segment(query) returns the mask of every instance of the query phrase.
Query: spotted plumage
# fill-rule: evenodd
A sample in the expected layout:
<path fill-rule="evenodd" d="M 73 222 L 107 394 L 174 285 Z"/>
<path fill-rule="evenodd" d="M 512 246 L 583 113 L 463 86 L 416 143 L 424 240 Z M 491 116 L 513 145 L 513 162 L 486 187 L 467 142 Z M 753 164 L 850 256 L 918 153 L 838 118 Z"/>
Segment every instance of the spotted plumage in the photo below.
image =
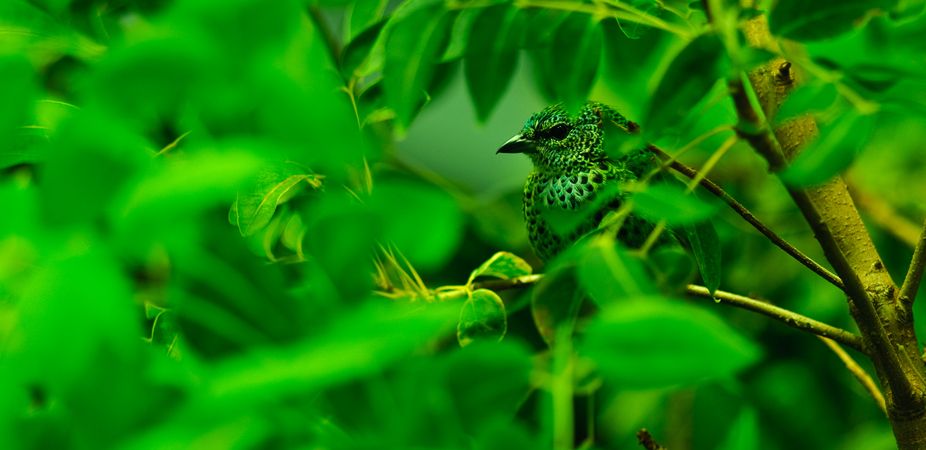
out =
<path fill-rule="evenodd" d="M 631 152 L 618 158 L 610 157 L 605 150 L 606 128 L 613 125 L 623 133 L 631 134 L 637 132 L 637 125 L 606 105 L 590 101 L 573 116 L 561 105 L 550 106 L 530 117 L 519 134 L 507 142 L 499 149 L 499 153 L 525 153 L 531 158 L 534 168 L 526 181 L 523 197 L 523 209 L 530 241 L 537 255 L 544 260 L 549 260 L 580 238 L 596 228 L 607 212 L 617 210 L 628 195 L 620 186 L 636 180 L 655 167 L 655 162 L 651 153 L 643 149 Z M 625 220 L 616 237 L 630 247 L 640 247 L 654 227 L 652 223 L 631 214 Z M 608 132 L 607 138 L 616 139 Z"/>

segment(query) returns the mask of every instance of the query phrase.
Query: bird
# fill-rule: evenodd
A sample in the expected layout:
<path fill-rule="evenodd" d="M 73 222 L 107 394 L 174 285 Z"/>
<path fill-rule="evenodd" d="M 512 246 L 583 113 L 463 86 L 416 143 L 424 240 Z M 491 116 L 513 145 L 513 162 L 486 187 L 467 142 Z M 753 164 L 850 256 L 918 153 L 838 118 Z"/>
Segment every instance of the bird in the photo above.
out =
<path fill-rule="evenodd" d="M 576 113 L 572 113 L 561 103 L 551 105 L 532 115 L 526 122 L 521 131 L 502 145 L 496 153 L 518 153 L 527 155 L 533 163 L 533 168 L 526 181 L 523 192 L 523 213 L 530 243 L 536 255 L 543 261 L 549 261 L 571 246 L 578 240 L 596 229 L 609 212 L 618 210 L 630 195 L 622 187 L 639 180 L 658 167 L 658 162 L 654 154 L 645 148 L 636 149 L 615 157 L 605 150 L 606 139 L 619 139 L 621 135 L 633 135 L 639 133 L 639 126 L 606 104 L 591 101 L 584 104 Z M 632 213 L 625 217 L 616 235 L 618 241 L 630 248 L 640 248 L 657 224 Z M 677 239 L 671 230 L 667 230 L 655 241 L 655 247 Z M 609 129 L 616 129 L 619 133 L 610 133 Z"/>

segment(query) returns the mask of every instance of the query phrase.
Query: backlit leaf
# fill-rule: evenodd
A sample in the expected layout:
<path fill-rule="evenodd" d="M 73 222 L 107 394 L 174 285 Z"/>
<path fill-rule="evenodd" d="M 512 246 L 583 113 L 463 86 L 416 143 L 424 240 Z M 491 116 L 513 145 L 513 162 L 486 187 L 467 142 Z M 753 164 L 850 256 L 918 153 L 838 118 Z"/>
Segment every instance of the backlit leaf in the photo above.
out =
<path fill-rule="evenodd" d="M 495 292 L 485 289 L 477 289 L 464 303 L 460 312 L 460 317 L 457 328 L 457 339 L 461 347 L 466 346 L 477 340 L 501 340 L 507 332 L 507 316 L 504 304 L 501 299 Z"/>
<path fill-rule="evenodd" d="M 269 223 L 277 207 L 290 199 L 303 189 L 310 187 L 318 189 L 321 185 L 322 177 L 315 174 L 299 173 L 299 168 L 290 164 L 279 164 L 267 167 L 258 174 L 258 179 L 253 189 L 245 191 L 239 191 L 236 199 L 232 206 L 233 214 L 229 216 L 233 224 L 237 226 L 242 236 L 249 236 L 257 232 Z"/>
<path fill-rule="evenodd" d="M 498 252 L 471 273 L 468 283 L 472 283 L 477 277 L 484 276 L 494 277 L 504 279 L 508 279 L 531 274 L 533 269 L 528 263 L 518 256 L 508 252 Z"/>

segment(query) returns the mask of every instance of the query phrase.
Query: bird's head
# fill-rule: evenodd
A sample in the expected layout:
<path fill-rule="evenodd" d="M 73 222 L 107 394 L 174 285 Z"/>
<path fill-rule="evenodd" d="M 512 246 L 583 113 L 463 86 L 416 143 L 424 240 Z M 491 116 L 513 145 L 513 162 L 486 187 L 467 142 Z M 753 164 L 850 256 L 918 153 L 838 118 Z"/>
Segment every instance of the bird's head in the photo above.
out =
<path fill-rule="evenodd" d="M 606 126 L 614 125 L 625 133 L 634 133 L 637 129 L 637 125 L 606 105 L 596 102 L 588 102 L 573 115 L 561 104 L 552 105 L 533 115 L 528 119 L 520 133 L 510 139 L 498 149 L 497 153 L 523 153 L 528 155 L 537 170 L 559 173 L 567 173 L 583 169 L 591 165 L 608 158 L 603 145 Z"/>

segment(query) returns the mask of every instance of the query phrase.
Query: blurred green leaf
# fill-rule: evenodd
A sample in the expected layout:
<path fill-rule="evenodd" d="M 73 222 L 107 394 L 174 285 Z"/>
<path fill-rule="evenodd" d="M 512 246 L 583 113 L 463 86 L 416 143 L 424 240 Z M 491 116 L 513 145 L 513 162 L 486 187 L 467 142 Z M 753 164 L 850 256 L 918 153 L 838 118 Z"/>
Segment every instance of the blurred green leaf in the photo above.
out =
<path fill-rule="evenodd" d="M 482 264 L 476 269 L 472 271 L 467 284 L 471 284 L 475 279 L 481 276 L 486 276 L 504 279 L 509 279 L 531 274 L 533 269 L 528 263 L 521 258 L 509 252 L 497 252 L 489 259 Z"/>
<path fill-rule="evenodd" d="M 525 20 L 520 10 L 504 4 L 484 8 L 475 18 L 472 25 L 473 32 L 469 34 L 467 53 L 464 59 L 464 72 L 477 117 L 480 122 L 485 122 L 506 91 L 514 74 L 518 61 L 519 47 L 524 30 Z"/>
<path fill-rule="evenodd" d="M 742 411 L 730 428 L 728 434 L 718 450 L 737 450 L 756 449 L 760 448 L 759 426 L 756 410 L 746 407 Z"/>
<path fill-rule="evenodd" d="M 671 61 L 649 101 L 648 110 L 643 123 L 644 132 L 648 135 L 657 135 L 662 134 L 676 126 L 703 97 L 724 74 L 721 67 L 724 61 L 724 50 L 722 44 L 714 34 L 700 34 L 686 45 Z"/>
<path fill-rule="evenodd" d="M 232 204 L 229 216 L 231 223 L 237 226 L 242 236 L 248 236 L 252 235 L 267 225 L 273 216 L 278 206 L 286 202 L 306 187 L 317 189 L 321 186 L 322 179 L 320 175 L 305 173 L 295 165 L 283 163 L 271 165 L 259 172 L 254 189 L 243 192 L 239 191 L 236 200 Z"/>
<path fill-rule="evenodd" d="M 819 136 L 808 144 L 806 148 L 802 151 L 780 176 L 787 183 L 798 186 L 818 185 L 828 180 L 841 172 L 850 165 L 858 153 L 865 146 L 874 127 L 876 115 L 862 115 L 852 109 L 838 116 L 833 123 L 820 125 Z"/>
<path fill-rule="evenodd" d="M 111 208 L 119 201 L 119 196 L 135 177 L 152 163 L 150 146 L 143 137 L 123 126 L 116 126 L 117 120 L 97 112 L 85 111 L 63 122 L 54 140 L 50 142 L 53 149 L 48 151 L 48 156 L 40 170 L 47 181 L 39 185 L 43 206 L 43 216 L 52 224 L 71 224 L 90 223 L 111 212 Z"/>
<path fill-rule="evenodd" d="M 300 393 L 308 393 L 377 372 L 393 364 L 452 328 L 458 312 L 454 306 L 446 304 L 433 304 L 423 308 L 400 307 L 396 304 L 365 305 L 351 313 L 345 314 L 314 337 L 292 346 L 256 351 L 223 361 L 212 369 L 202 400 L 208 402 L 218 398 L 233 399 L 239 402 L 264 402 Z"/>
<path fill-rule="evenodd" d="M 828 108 L 830 108 L 837 99 L 838 95 L 835 85 L 829 83 L 811 82 L 799 86 L 788 95 L 775 116 L 775 121 L 779 123 L 804 114 L 813 113 L 821 113 Z"/>
<path fill-rule="evenodd" d="M 187 158 L 171 161 L 141 180 L 129 190 L 118 211 L 119 216 L 124 217 L 129 215 L 151 219 L 157 218 L 161 220 L 181 214 L 193 212 L 224 201 L 229 201 L 235 194 L 236 189 L 242 186 L 252 177 L 256 175 L 263 162 L 248 149 L 237 148 L 233 146 L 222 151 L 208 150 L 196 153 Z"/>
<path fill-rule="evenodd" d="M 440 4 L 433 4 L 416 9 L 399 19 L 390 26 L 386 40 L 385 57 L 383 72 L 383 83 L 387 102 L 395 112 L 397 125 L 400 130 L 406 129 L 424 100 L 428 86 L 434 74 L 434 67 L 442 54 L 446 45 L 451 17 Z"/>
<path fill-rule="evenodd" d="M 352 41 L 358 38 L 360 34 L 375 26 L 380 22 L 384 15 L 388 4 L 388 0 L 371 0 L 367 1 L 355 1 L 350 4 L 345 23 L 345 33 L 346 41 Z"/>
<path fill-rule="evenodd" d="M 695 262 L 692 258 L 682 247 L 674 245 L 661 245 L 649 251 L 643 261 L 653 282 L 660 287 L 660 291 L 681 292 L 686 285 L 692 282 L 696 269 Z"/>
<path fill-rule="evenodd" d="M 702 222 L 712 217 L 719 210 L 719 205 L 702 199 L 686 191 L 683 185 L 679 183 L 651 183 L 643 190 L 634 194 L 633 198 L 634 204 L 634 210 L 643 216 L 653 221 L 664 220 L 670 225 L 682 225 Z"/>
<path fill-rule="evenodd" d="M 602 374 L 613 382 L 625 387 L 648 388 L 693 384 L 710 379 L 729 376 L 759 360 L 760 350 L 756 345 L 733 330 L 726 323 L 704 309 L 683 302 L 656 297 L 651 297 L 632 302 L 620 302 L 607 305 L 587 327 L 579 347 L 580 354 L 590 358 L 596 362 Z"/>
<path fill-rule="evenodd" d="M 896 2 L 895 7 L 890 12 L 890 19 L 901 22 L 915 19 L 921 16 L 926 9 L 926 0 L 901 0 Z"/>
<path fill-rule="evenodd" d="M 36 99 L 37 91 L 34 70 L 28 60 L 21 56 L 7 56 L 0 53 L 0 79 L 4 80 L 0 85 L 0 98 L 3 98 L 4 105 L 0 110 L 0 168 L 5 167 L 11 162 L 15 163 L 15 159 L 10 161 L 10 155 L 15 150 L 9 147 L 12 141 L 11 137 L 24 126 L 31 125 L 30 112 Z"/>
<path fill-rule="evenodd" d="M 531 314 L 537 331 L 548 345 L 552 347 L 554 343 L 557 330 L 564 329 L 569 329 L 573 327 L 580 309 L 584 301 L 584 295 L 577 278 L 575 263 L 571 260 L 575 257 L 574 249 L 569 249 L 566 253 L 559 256 L 553 263 L 546 266 L 544 277 L 531 292 Z"/>
<path fill-rule="evenodd" d="M 478 340 L 493 340 L 500 341 L 505 335 L 507 331 L 507 315 L 504 304 L 501 299 L 495 292 L 485 289 L 476 289 L 464 303 L 460 311 L 460 316 L 457 327 L 457 339 L 460 346 L 464 347 Z"/>
<path fill-rule="evenodd" d="M 825 0 L 810 2 L 799 0 L 779 0 L 772 10 L 769 19 L 770 30 L 773 34 L 792 39 L 806 41 L 830 38 L 846 32 L 856 27 L 861 19 L 874 10 L 888 10 L 896 4 L 898 0 Z"/>
<path fill-rule="evenodd" d="M 558 101 L 564 102 L 568 111 L 576 111 L 587 100 L 596 77 L 601 58 L 602 34 L 598 21 L 590 15 L 582 13 L 572 13 L 557 28 L 550 47 L 548 72 L 544 74 Z M 570 70 L 561 70 L 567 66 Z"/>
<path fill-rule="evenodd" d="M 694 225 L 687 225 L 683 227 L 685 238 L 698 265 L 698 270 L 701 274 L 701 279 L 712 296 L 720 286 L 720 278 L 722 273 L 720 240 L 717 236 L 717 231 L 711 222 L 704 222 Z"/>
<path fill-rule="evenodd" d="M 383 20 L 372 24 L 350 40 L 341 52 L 340 59 L 340 72 L 342 77 L 347 80 L 354 76 L 369 56 L 372 49 L 380 37 L 380 33 L 387 21 Z"/>
<path fill-rule="evenodd" d="M 442 266 L 450 257 L 461 241 L 463 229 L 463 218 L 458 205 L 448 193 L 432 186 L 417 182 L 394 180 L 377 183 L 373 192 L 374 208 L 383 216 L 384 238 L 402 252 L 414 266 L 426 270 Z"/>
<path fill-rule="evenodd" d="M 651 295 L 656 292 L 655 286 L 646 272 L 643 263 L 614 241 L 602 238 L 593 240 L 582 249 L 578 269 L 578 275 L 583 287 L 594 301 L 600 306 L 608 305 L 625 298 L 633 298 Z"/>

